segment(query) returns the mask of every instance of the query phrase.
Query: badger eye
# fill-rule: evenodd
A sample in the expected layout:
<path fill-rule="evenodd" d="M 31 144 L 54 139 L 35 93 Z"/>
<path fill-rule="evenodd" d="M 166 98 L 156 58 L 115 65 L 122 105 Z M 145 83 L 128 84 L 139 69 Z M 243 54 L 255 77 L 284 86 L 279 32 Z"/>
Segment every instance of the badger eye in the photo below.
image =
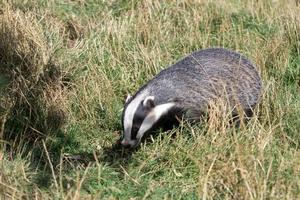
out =
<path fill-rule="evenodd" d="M 133 127 L 132 130 L 132 132 L 136 133 L 137 131 L 138 133 L 139 128 L 137 127 Z"/>

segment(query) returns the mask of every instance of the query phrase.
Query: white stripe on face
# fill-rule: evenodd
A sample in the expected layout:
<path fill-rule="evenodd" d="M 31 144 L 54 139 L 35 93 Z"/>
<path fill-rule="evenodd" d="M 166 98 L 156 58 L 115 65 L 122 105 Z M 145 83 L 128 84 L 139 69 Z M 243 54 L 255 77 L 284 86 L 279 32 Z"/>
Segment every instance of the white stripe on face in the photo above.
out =
<path fill-rule="evenodd" d="M 154 108 L 148 115 L 144 120 L 138 132 L 137 137 L 138 142 L 140 142 L 141 139 L 146 132 L 151 128 L 152 128 L 155 123 L 160 119 L 162 115 L 168 112 L 168 111 L 176 104 L 172 102 L 170 103 L 162 104 L 154 107 Z"/>
<path fill-rule="evenodd" d="M 123 123 L 124 127 L 124 131 L 123 136 L 124 134 L 124 139 L 122 140 L 130 141 L 131 139 L 131 134 L 132 126 L 134 115 L 140 103 L 147 95 L 148 94 L 141 94 L 137 96 L 136 96 L 129 104 L 126 108 L 124 115 L 124 119 Z"/>

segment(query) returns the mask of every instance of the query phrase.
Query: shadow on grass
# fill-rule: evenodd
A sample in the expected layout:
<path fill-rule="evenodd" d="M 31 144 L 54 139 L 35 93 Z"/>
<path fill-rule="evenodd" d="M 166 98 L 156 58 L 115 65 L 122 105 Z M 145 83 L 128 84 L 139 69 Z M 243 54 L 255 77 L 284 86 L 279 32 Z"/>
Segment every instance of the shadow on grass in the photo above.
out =
<path fill-rule="evenodd" d="M 109 166 L 116 167 L 121 166 L 119 165 L 126 167 L 131 161 L 132 160 L 132 156 L 138 149 L 124 149 L 118 140 L 115 144 L 110 147 L 105 147 L 99 161 L 108 164 Z"/>

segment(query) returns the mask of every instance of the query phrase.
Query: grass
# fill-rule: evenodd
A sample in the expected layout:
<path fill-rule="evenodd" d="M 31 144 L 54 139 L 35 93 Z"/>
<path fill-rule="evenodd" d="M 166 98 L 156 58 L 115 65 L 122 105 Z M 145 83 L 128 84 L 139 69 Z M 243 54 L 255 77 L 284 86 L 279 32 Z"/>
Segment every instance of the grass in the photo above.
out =
<path fill-rule="evenodd" d="M 61 81 L 64 85 L 62 90 L 43 90 L 52 92 L 42 109 L 46 113 L 51 110 L 53 101 L 62 106 L 67 116 L 65 125 L 57 130 L 36 125 L 34 129 L 22 126 L 16 127 L 19 120 L 0 103 L 0 143 L 0 198 L 6 199 L 204 199 L 300 199 L 300 139 L 300 95 L 300 8 L 293 0 L 263 1 L 221 0 L 215 1 L 125 1 L 67 1 L 27 1 L 15 0 L 12 6 L 15 10 L 36 19 L 35 25 L 40 28 L 47 46 L 47 55 L 58 63 Z M 247 125 L 238 129 L 226 127 L 226 119 L 219 117 L 218 112 L 207 122 L 194 125 L 183 123 L 178 127 L 142 144 L 141 148 L 131 153 L 118 149 L 114 149 L 114 145 L 121 135 L 121 112 L 125 95 L 136 91 L 139 87 L 162 69 L 195 50 L 214 46 L 219 46 L 233 49 L 247 56 L 256 64 L 264 83 L 264 93 L 255 115 Z M 0 74 L 1 101 L 8 82 L 7 77 Z M 48 122 L 40 116 L 39 123 Z M 38 59 L 32 63 L 39 63 Z"/>

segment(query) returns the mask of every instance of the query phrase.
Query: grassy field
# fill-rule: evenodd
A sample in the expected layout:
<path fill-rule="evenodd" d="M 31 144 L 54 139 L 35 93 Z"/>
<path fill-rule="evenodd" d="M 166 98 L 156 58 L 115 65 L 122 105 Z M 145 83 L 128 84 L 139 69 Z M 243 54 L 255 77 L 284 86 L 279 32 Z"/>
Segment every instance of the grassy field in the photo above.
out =
<path fill-rule="evenodd" d="M 15 0 L 9 5 L 0 2 L 0 96 L 0 199 L 300 199 L 300 6 L 293 0 L 268 0 L 254 1 L 230 0 L 202 1 L 182 0 L 178 1 L 138 0 L 107 1 L 89 0 L 37 0 Z M 149 140 L 133 153 L 113 148 L 122 133 L 121 114 L 125 95 L 133 93 L 144 83 L 161 70 L 195 50 L 216 46 L 229 48 L 244 54 L 255 63 L 263 80 L 264 90 L 262 98 L 255 115 L 248 124 L 237 129 L 228 127 L 226 118 L 216 109 L 209 121 L 194 126 L 184 122 L 177 128 Z"/>

